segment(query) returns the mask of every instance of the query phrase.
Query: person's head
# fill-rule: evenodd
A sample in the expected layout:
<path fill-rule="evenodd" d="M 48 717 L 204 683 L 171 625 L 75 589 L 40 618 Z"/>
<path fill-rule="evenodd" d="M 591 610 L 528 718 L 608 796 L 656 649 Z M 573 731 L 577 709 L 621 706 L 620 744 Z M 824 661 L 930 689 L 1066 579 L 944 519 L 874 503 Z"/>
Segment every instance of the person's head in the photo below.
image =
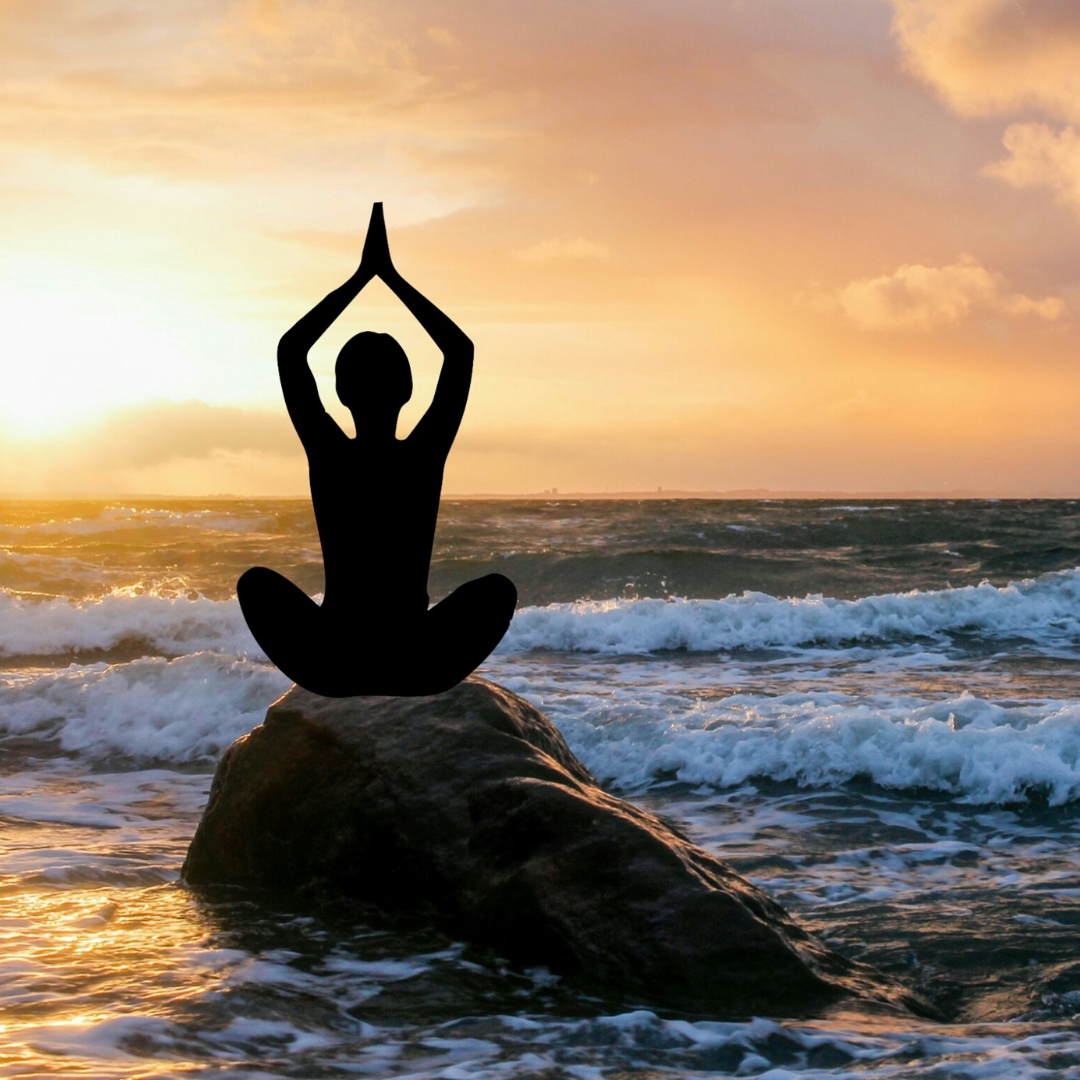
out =
<path fill-rule="evenodd" d="M 361 332 L 352 337 L 341 349 L 335 365 L 336 388 L 339 399 L 348 408 L 370 408 L 399 410 L 411 397 L 413 386 L 410 366 L 406 354 L 395 338 L 388 334 L 373 332 Z"/>

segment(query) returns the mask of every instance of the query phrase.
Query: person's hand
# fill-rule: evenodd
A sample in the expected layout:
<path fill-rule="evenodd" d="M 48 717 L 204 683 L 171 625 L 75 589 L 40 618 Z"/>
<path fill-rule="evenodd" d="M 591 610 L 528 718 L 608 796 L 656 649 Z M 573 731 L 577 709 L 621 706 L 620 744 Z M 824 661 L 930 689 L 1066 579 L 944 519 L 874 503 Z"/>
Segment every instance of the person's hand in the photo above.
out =
<path fill-rule="evenodd" d="M 364 273 L 385 278 L 395 272 L 390 256 L 382 203 L 376 202 L 373 207 L 361 260 L 361 269 Z"/>

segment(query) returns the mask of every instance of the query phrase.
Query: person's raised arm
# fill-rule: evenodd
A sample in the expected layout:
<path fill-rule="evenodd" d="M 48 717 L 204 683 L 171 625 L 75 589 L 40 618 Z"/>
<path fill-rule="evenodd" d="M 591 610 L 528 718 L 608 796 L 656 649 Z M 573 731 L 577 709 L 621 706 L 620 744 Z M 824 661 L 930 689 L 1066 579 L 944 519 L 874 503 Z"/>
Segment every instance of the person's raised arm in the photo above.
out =
<path fill-rule="evenodd" d="M 317 341 L 380 270 L 378 261 L 380 253 L 378 241 L 372 249 L 369 240 L 381 232 L 385 247 L 385 231 L 381 203 L 376 203 L 373 208 L 368 241 L 365 245 L 359 268 L 344 284 L 330 293 L 283 335 L 278 346 L 278 364 L 279 376 L 289 416 L 302 441 L 306 446 L 308 436 L 325 414 L 314 377 L 308 365 L 308 353 Z"/>
<path fill-rule="evenodd" d="M 443 354 L 443 365 L 431 405 L 410 436 L 437 441 L 448 451 L 462 419 L 470 388 L 474 350 L 473 343 L 455 323 L 402 277 L 391 262 L 381 209 L 377 223 L 374 213 L 365 250 L 365 260 L 370 256 L 377 273 L 417 320 Z"/>

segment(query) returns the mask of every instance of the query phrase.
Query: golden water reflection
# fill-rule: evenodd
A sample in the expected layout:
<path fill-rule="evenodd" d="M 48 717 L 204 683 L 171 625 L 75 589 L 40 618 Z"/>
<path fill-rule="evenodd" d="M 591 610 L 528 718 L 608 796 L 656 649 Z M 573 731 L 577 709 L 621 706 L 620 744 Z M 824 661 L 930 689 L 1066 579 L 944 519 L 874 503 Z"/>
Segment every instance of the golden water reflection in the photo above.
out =
<path fill-rule="evenodd" d="M 0 925 L 0 972 L 4 981 L 4 1007 L 0 1027 L 0 1075 L 21 1075 L 31 1059 L 41 1066 L 41 1055 L 63 1054 L 66 1069 L 74 1064 L 69 1057 L 83 1041 L 88 1052 L 108 1052 L 107 1039 L 94 1038 L 90 1031 L 122 1017 L 170 1017 L 188 999 L 196 998 L 216 986 L 228 970 L 233 954 L 209 946 L 207 928 L 194 897 L 173 883 L 137 889 L 110 888 L 7 890 Z M 113 1052 L 121 1052 L 126 1039 L 119 1032 Z"/>

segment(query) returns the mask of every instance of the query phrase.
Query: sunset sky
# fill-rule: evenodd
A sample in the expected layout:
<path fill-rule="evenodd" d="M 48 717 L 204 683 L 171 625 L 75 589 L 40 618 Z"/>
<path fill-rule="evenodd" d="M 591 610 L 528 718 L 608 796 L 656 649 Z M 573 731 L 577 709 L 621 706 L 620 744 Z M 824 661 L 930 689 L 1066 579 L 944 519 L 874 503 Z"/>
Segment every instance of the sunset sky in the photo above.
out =
<path fill-rule="evenodd" d="M 0 258 L 3 352 L 0 388 L 0 493 L 305 494 L 306 468 L 277 386 L 275 342 L 300 315 L 356 269 L 372 201 L 384 201 L 392 253 L 401 272 L 460 323 L 477 345 L 471 404 L 447 468 L 446 492 L 683 490 L 972 490 L 998 494 L 1080 494 L 1080 3 L 1072 0 L 477 0 L 0 0 Z M 337 347 L 360 328 L 395 332 L 413 359 L 417 385 L 401 433 L 428 404 L 439 356 L 383 286 L 373 285 L 311 356 L 326 405 L 345 422 L 330 376 Z"/>

